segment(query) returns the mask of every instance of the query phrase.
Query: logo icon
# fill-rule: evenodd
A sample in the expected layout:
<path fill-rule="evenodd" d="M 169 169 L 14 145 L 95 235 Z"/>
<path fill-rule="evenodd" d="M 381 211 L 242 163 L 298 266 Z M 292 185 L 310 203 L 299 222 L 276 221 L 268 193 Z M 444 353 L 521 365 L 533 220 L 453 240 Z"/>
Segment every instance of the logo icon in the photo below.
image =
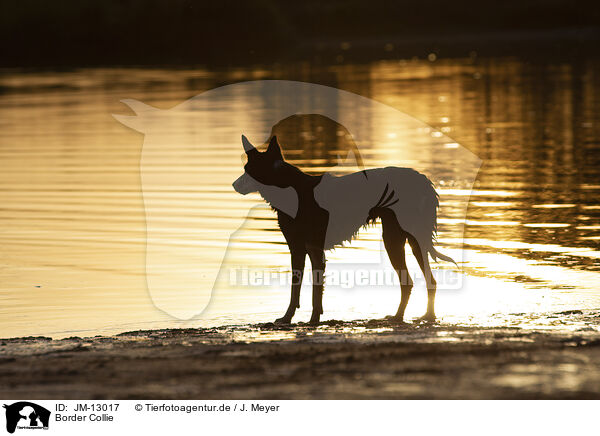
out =
<path fill-rule="evenodd" d="M 23 401 L 3 406 L 6 410 L 6 428 L 9 433 L 14 433 L 16 429 L 48 429 L 50 416 L 51 412 L 45 408 L 32 402 Z"/>

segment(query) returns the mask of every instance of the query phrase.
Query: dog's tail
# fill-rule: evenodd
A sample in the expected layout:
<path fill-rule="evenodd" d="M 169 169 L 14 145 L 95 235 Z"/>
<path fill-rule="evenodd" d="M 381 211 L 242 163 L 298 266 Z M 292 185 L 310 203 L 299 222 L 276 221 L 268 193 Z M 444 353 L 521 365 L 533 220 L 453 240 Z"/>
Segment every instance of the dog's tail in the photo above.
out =
<path fill-rule="evenodd" d="M 455 260 L 448 256 L 441 253 L 435 249 L 436 248 L 431 247 L 430 252 L 431 255 L 435 262 L 438 258 L 447 262 L 452 262 L 458 269 L 459 267 L 455 261 Z"/>
<path fill-rule="evenodd" d="M 434 248 L 434 243 L 436 242 L 437 230 L 437 210 L 439 206 L 439 196 L 432 182 L 425 175 L 420 175 L 423 180 L 425 186 L 423 190 L 423 195 L 421 199 L 420 210 L 421 216 L 423 217 L 424 229 L 428 235 L 427 239 L 424 235 L 426 250 L 434 260 L 440 259 L 444 261 L 454 263 L 458 269 L 458 265 L 455 260 L 448 256 L 441 253 Z"/>

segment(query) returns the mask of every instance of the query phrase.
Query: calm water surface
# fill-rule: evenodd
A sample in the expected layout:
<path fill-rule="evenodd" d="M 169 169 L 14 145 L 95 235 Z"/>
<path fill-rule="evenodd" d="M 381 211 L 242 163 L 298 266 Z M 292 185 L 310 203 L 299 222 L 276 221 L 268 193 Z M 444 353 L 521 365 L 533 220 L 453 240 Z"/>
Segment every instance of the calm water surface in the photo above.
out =
<path fill-rule="evenodd" d="M 63 336 L 108 333 L 144 328 L 202 326 L 268 321 L 282 315 L 290 294 L 280 287 L 234 287 L 217 292 L 208 310 L 192 320 L 180 321 L 155 308 L 148 295 L 145 272 L 146 226 L 140 171 L 143 136 L 115 121 L 111 113 L 131 114 L 119 101 L 130 97 L 166 110 L 204 91 L 238 81 L 265 79 L 299 80 L 333 86 L 384 102 L 418 119 L 477 154 L 483 161 L 469 204 L 464 242 L 455 204 L 470 193 L 449 177 L 435 180 L 441 199 L 438 249 L 454 257 L 464 247 L 461 291 L 439 291 L 438 313 L 444 321 L 487 325 L 508 324 L 575 329 L 582 326 L 548 314 L 574 309 L 600 310 L 600 72 L 597 59 L 582 59 L 567 63 L 531 63 L 509 58 L 424 61 L 388 61 L 369 64 L 320 67 L 305 65 L 282 66 L 272 70 L 244 69 L 221 72 L 186 70 L 91 69 L 62 72 L 3 72 L 0 76 L 0 337 L 34 335 Z M 238 220 L 254 208 L 236 247 L 236 262 L 287 272 L 289 257 L 273 213 L 255 197 L 238 197 L 229 185 L 241 172 L 240 143 L 233 143 L 220 149 L 191 152 L 187 170 L 165 160 L 156 171 L 193 171 L 197 164 L 212 183 L 208 192 L 188 183 L 176 186 L 155 204 L 165 223 L 194 244 L 199 219 L 208 220 L 217 230 L 228 220 Z M 325 292 L 325 319 L 358 319 L 395 313 L 400 289 L 378 285 Z M 396 166 L 428 167 L 432 156 L 403 156 L 380 139 L 390 127 L 384 119 L 363 119 L 373 130 L 373 139 L 359 144 L 365 167 Z M 350 258 L 367 259 L 381 254 L 380 228 L 367 228 L 350 247 L 336 250 L 328 256 L 333 264 Z M 287 156 L 304 169 L 315 174 L 333 168 L 341 145 L 336 142 L 307 155 L 291 147 Z M 408 317 L 421 315 L 425 307 L 425 291 L 417 286 L 408 308 Z M 297 320 L 307 320 L 310 313 L 310 289 L 306 287 Z M 204 257 L 211 258 L 210 243 L 198 243 Z M 261 107 L 248 109 L 246 116 L 260 119 Z M 160 240 L 168 253 L 175 241 Z M 305 125 L 307 135 L 314 134 L 314 126 Z M 176 282 L 172 299 L 178 300 Z M 242 104 L 246 95 L 231 103 Z M 532 313 L 525 317 L 513 313 Z"/>

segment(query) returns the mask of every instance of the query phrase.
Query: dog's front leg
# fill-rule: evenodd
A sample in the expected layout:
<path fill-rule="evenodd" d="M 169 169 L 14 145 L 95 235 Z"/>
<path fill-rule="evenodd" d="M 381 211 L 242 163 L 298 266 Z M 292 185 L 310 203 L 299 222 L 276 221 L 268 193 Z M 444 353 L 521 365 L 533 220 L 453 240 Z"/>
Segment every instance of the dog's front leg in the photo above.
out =
<path fill-rule="evenodd" d="M 324 250 L 309 250 L 309 255 L 311 262 L 312 269 L 313 291 L 312 301 L 313 305 L 313 309 L 310 321 L 310 324 L 318 324 L 320 320 L 320 317 L 323 312 L 322 302 L 324 283 L 325 259 Z"/>
<path fill-rule="evenodd" d="M 292 270 L 291 298 L 289 306 L 283 317 L 279 318 L 274 322 L 278 323 L 290 323 L 295 313 L 296 309 L 300 307 L 300 293 L 305 264 L 306 252 L 302 250 L 290 249 L 291 256 Z"/>

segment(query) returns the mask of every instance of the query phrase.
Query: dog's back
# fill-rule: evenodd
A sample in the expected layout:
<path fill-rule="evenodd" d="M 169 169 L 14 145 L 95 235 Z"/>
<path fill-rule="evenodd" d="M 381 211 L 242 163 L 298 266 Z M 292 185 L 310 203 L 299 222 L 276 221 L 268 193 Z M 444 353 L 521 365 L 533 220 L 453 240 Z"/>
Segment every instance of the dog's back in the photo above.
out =
<path fill-rule="evenodd" d="M 378 206 L 378 199 L 385 195 L 389 208 L 394 211 L 401 227 L 416 238 L 424 247 L 429 247 L 436 230 L 436 222 L 438 199 L 432 184 L 426 176 L 410 168 L 388 167 L 367 170 L 339 177 L 326 173 L 314 191 L 315 199 L 320 206 L 329 212 L 329 220 L 325 242 L 326 249 L 342 244 L 346 241 L 350 241 L 367 222 L 372 208 Z"/>

